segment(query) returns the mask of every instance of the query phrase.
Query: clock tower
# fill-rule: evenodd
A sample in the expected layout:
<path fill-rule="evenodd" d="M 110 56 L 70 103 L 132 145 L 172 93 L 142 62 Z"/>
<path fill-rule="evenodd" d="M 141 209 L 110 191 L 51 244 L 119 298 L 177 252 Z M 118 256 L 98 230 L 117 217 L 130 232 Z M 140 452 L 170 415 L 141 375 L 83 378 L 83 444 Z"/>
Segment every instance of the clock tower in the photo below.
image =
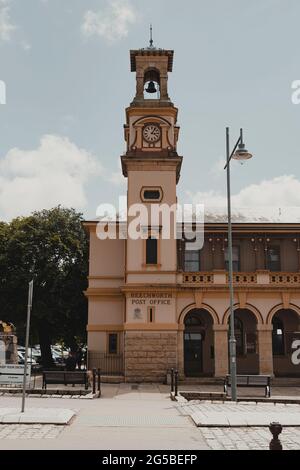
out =
<path fill-rule="evenodd" d="M 132 210 L 137 204 L 142 205 L 149 217 L 140 227 L 141 238 L 132 238 L 129 229 L 125 252 L 126 276 L 123 291 L 126 297 L 124 329 L 125 377 L 127 381 L 162 379 L 168 367 L 176 366 L 177 334 L 174 330 L 176 323 L 176 302 L 174 290 L 177 280 L 177 260 L 176 215 L 171 209 L 177 206 L 176 187 L 180 177 L 182 158 L 177 152 L 179 129 L 177 122 L 178 109 L 173 104 L 168 93 L 168 74 L 172 72 L 174 51 L 155 48 L 151 39 L 150 47 L 130 51 L 131 70 L 136 75 L 136 95 L 126 111 L 126 122 L 124 132 L 127 148 L 125 153 L 121 158 L 123 175 L 128 178 L 127 202 L 128 206 L 128 227 L 137 214 Z M 151 218 L 153 208 L 159 215 L 155 227 Z M 164 343 L 169 347 L 164 358 L 160 353 Z M 168 225 L 170 229 L 169 236 L 163 236 L 164 230 Z M 158 348 L 158 355 L 151 354 L 153 347 Z M 138 353 L 140 364 L 135 366 Z M 144 347 L 144 355 L 140 352 Z M 164 212 L 159 212 L 162 207 Z"/>

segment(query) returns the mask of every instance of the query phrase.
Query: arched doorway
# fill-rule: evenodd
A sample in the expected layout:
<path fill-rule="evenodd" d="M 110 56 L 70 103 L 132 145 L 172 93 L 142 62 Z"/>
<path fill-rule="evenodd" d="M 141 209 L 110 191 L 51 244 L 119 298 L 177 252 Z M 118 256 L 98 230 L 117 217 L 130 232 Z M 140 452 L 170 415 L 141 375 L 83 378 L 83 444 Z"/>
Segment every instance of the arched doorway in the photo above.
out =
<path fill-rule="evenodd" d="M 257 341 L 257 319 L 253 312 L 248 309 L 236 309 L 234 313 L 235 319 L 236 357 L 237 355 L 237 374 L 259 374 L 259 359 Z M 230 316 L 227 322 L 230 323 Z M 230 336 L 230 327 L 228 333 Z"/>
<path fill-rule="evenodd" d="M 184 372 L 186 377 L 208 376 L 212 376 L 214 372 L 214 359 L 212 317 L 208 311 L 204 309 L 192 309 L 186 316 L 184 320 L 185 327 L 184 334 Z"/>
<path fill-rule="evenodd" d="M 293 351 L 293 344 L 295 340 L 300 340 L 300 316 L 293 309 L 281 309 L 273 316 L 272 321 L 273 328 L 272 333 L 273 363 L 274 372 L 275 376 L 300 376 L 300 368 L 299 364 L 293 364 L 292 357 Z"/>

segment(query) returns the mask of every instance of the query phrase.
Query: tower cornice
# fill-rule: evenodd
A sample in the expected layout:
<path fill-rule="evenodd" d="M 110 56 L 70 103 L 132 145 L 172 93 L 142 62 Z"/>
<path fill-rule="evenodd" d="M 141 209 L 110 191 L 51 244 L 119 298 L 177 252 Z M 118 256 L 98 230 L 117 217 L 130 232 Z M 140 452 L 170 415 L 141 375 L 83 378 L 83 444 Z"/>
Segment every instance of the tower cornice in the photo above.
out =
<path fill-rule="evenodd" d="M 163 57 L 167 56 L 168 58 L 168 72 L 172 72 L 173 68 L 173 66 L 174 50 L 169 50 L 153 48 L 145 48 L 141 49 L 133 50 L 130 51 L 130 55 L 131 71 L 134 72 L 137 70 L 136 58 L 139 56 L 143 57 L 147 56 L 148 57 L 152 56 L 157 58 L 158 57 Z"/>
<path fill-rule="evenodd" d="M 171 171 L 176 170 L 176 184 L 179 180 L 183 157 L 178 155 L 176 152 L 170 152 L 166 151 L 160 152 L 157 156 L 150 152 L 137 152 L 139 153 L 131 152 L 121 156 L 121 159 L 123 176 L 128 177 L 128 171 Z"/>
<path fill-rule="evenodd" d="M 149 116 L 153 115 L 162 116 L 172 116 L 176 124 L 178 116 L 178 108 L 171 106 L 164 106 L 160 105 L 158 100 L 153 100 L 153 103 L 141 106 L 132 105 L 126 108 L 126 119 L 128 123 L 130 115 L 141 116 Z"/>

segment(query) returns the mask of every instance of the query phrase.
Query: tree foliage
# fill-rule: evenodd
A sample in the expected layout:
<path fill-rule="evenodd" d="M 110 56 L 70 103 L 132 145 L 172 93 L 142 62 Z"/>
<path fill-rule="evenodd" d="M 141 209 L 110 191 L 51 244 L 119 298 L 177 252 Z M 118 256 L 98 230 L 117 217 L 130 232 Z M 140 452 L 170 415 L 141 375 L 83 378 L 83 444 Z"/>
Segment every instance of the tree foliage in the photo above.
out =
<path fill-rule="evenodd" d="M 73 210 L 59 207 L 34 213 L 28 217 L 20 217 L 15 219 L 10 223 L 0 222 L 0 319 L 10 321 L 15 324 L 20 334 L 24 332 L 26 320 L 26 311 L 28 282 L 34 278 L 34 290 L 31 327 L 32 337 L 37 336 L 41 345 L 43 363 L 51 366 L 51 359 L 50 343 L 59 340 L 64 340 L 67 345 L 73 348 L 76 336 L 84 342 L 87 318 L 87 304 L 83 292 L 86 288 L 88 263 L 88 241 L 82 226 L 82 215 Z"/>

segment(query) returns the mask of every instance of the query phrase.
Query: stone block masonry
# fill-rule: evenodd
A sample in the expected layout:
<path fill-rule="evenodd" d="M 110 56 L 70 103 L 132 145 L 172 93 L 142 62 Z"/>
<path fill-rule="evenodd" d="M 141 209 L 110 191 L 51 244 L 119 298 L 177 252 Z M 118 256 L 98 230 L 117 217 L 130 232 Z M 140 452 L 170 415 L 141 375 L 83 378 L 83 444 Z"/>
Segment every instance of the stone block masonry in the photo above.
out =
<path fill-rule="evenodd" d="M 172 368 L 176 368 L 177 364 L 177 332 L 126 332 L 125 337 L 125 382 L 165 382 L 167 371 Z"/>

